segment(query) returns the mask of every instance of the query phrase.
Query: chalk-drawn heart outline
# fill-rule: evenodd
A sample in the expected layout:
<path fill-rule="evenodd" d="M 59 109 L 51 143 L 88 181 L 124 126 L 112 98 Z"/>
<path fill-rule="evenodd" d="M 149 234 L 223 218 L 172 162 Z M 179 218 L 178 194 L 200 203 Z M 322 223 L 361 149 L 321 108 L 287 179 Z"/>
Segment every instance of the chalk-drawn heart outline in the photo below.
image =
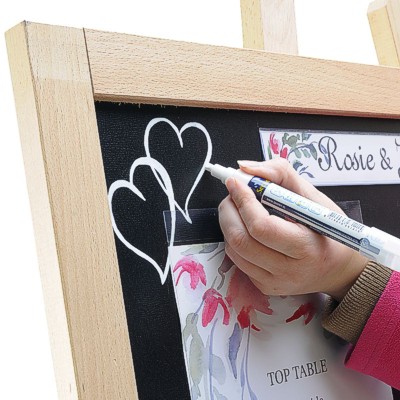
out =
<path fill-rule="evenodd" d="M 118 180 L 112 183 L 108 192 L 108 197 L 112 226 L 115 233 L 121 242 L 129 249 L 142 258 L 150 263 L 157 271 L 161 280 L 161 284 L 164 284 L 167 278 L 170 268 L 170 253 L 174 244 L 176 223 L 175 204 L 175 199 L 172 184 L 169 175 L 163 166 L 156 160 L 149 157 L 142 157 L 135 160 L 130 169 L 129 180 Z M 163 187 L 166 188 L 165 192 L 167 195 L 169 204 L 169 208 L 171 212 L 171 230 L 170 243 L 168 247 L 168 256 L 164 270 L 160 267 L 154 259 L 147 254 L 131 244 L 123 235 L 118 228 L 113 213 L 112 204 L 113 196 L 118 189 L 127 188 L 144 201 L 146 200 L 141 192 L 133 183 L 134 172 L 138 166 L 148 166 L 160 176 L 163 182 Z"/>
<path fill-rule="evenodd" d="M 198 129 L 205 135 L 207 142 L 207 153 L 200 171 L 197 176 L 188 195 L 187 195 L 184 208 L 185 208 L 184 212 L 175 199 L 174 202 L 176 208 L 180 211 L 187 222 L 192 223 L 188 210 L 188 205 L 191 197 L 205 171 L 205 165 L 209 163 L 212 155 L 212 144 L 210 136 L 207 130 L 202 124 L 195 122 L 191 122 L 187 123 L 179 130 L 175 124 L 166 118 L 153 118 L 148 124 L 145 131 L 144 140 L 144 144 L 146 156 L 151 158 L 149 146 L 149 138 L 151 129 L 157 124 L 161 122 L 167 123 L 174 131 L 178 138 L 181 148 L 183 148 L 182 136 L 186 129 L 193 127 Z M 166 188 L 160 179 L 156 171 L 152 168 L 153 173 L 164 192 L 166 193 Z"/>

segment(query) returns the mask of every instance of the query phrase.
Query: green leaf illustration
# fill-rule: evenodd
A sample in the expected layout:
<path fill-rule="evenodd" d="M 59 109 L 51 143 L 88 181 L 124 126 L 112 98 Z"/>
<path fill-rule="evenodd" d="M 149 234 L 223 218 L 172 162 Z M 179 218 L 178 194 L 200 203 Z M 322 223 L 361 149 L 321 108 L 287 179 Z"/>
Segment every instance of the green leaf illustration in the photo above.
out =
<path fill-rule="evenodd" d="M 186 323 L 182 333 L 185 345 L 186 343 L 190 337 L 196 334 L 196 332 L 198 333 L 197 329 L 198 315 L 194 313 L 191 313 L 187 315 L 186 319 Z"/>
<path fill-rule="evenodd" d="M 311 156 L 308 150 L 306 149 L 301 149 L 302 152 L 306 158 L 310 158 Z"/>
<path fill-rule="evenodd" d="M 302 141 L 306 141 L 310 138 L 311 134 L 304 132 L 302 134 Z"/>
<path fill-rule="evenodd" d="M 317 151 L 314 145 L 315 144 L 310 144 L 308 147 L 312 156 L 316 161 L 317 159 Z"/>
<path fill-rule="evenodd" d="M 269 143 L 267 148 L 268 152 L 268 156 L 270 160 L 271 159 L 273 158 L 272 155 Z"/>
<path fill-rule="evenodd" d="M 298 137 L 295 135 L 290 136 L 287 140 L 287 144 L 292 148 L 296 147 L 298 141 Z"/>
<path fill-rule="evenodd" d="M 224 365 L 222 359 L 214 354 L 210 357 L 212 357 L 212 361 L 211 365 L 212 365 L 211 373 L 212 377 L 216 379 L 219 384 L 222 385 L 225 383 L 226 377 L 226 373 Z"/>
<path fill-rule="evenodd" d="M 186 350 L 187 341 L 191 339 L 188 357 L 189 365 L 189 372 L 193 383 L 191 388 L 194 399 L 201 398 L 200 383 L 206 371 L 206 357 L 207 359 L 206 349 L 197 328 L 198 316 L 197 314 L 191 313 L 186 318 L 186 324 L 182 333 L 184 341 L 185 349 Z"/>
<path fill-rule="evenodd" d="M 287 140 L 289 135 L 286 131 L 286 134 L 285 132 L 282 139 L 283 143 L 283 144 L 287 144 Z"/>
<path fill-rule="evenodd" d="M 190 375 L 192 379 L 194 384 L 199 385 L 204 374 L 204 367 L 205 349 L 202 341 L 199 335 L 193 338 L 190 346 L 189 357 L 189 365 Z"/>

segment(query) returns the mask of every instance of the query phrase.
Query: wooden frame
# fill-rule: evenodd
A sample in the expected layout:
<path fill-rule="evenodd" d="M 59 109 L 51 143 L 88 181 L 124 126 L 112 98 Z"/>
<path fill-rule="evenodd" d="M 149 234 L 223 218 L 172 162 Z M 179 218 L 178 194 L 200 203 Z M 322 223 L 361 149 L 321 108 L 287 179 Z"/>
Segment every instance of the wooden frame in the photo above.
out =
<path fill-rule="evenodd" d="M 7 43 L 36 237 L 59 395 L 60 399 L 137 399 L 133 366 L 114 240 L 107 201 L 107 195 L 94 106 L 94 101 L 99 100 L 209 107 L 389 118 L 400 118 L 400 69 L 351 64 L 255 51 L 185 43 L 120 34 L 28 23 L 22 23 L 7 32 Z"/>

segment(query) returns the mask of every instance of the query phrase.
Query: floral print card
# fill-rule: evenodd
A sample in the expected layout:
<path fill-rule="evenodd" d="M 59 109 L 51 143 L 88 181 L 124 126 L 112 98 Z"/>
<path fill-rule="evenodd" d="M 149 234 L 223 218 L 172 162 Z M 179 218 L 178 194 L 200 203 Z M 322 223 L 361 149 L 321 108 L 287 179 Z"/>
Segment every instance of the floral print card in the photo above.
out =
<path fill-rule="evenodd" d="M 280 157 L 287 159 L 297 172 L 316 186 L 343 185 L 400 184 L 400 134 L 383 134 L 359 132 L 341 132 L 329 131 L 265 129 L 261 127 L 260 134 L 264 158 L 268 160 L 273 158 Z"/>
<path fill-rule="evenodd" d="M 181 326 L 183 347 L 190 391 L 192 400 L 266 400 L 270 399 L 323 400 L 340 400 L 352 398 L 367 400 L 388 400 L 392 398 L 390 388 L 375 380 L 345 368 L 343 364 L 348 347 L 334 336 L 323 331 L 320 324 L 321 299 L 318 295 L 275 297 L 263 295 L 252 283 L 248 277 L 237 268 L 225 254 L 223 242 L 193 245 L 175 246 L 170 249 L 174 287 Z"/>

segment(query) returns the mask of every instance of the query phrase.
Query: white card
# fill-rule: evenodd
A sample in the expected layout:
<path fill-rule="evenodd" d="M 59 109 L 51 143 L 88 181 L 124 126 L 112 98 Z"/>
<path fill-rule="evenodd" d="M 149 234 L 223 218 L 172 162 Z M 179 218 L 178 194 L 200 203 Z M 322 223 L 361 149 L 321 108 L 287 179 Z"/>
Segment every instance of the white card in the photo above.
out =
<path fill-rule="evenodd" d="M 223 243 L 177 246 L 171 249 L 173 280 L 181 325 L 184 354 L 192 400 L 200 399 L 215 400 L 263 400 L 267 399 L 326 400 L 360 399 L 367 400 L 392 400 L 391 389 L 383 383 L 344 367 L 344 359 L 349 347 L 336 337 L 323 331 L 321 327 L 320 312 L 321 297 L 317 295 L 274 297 L 264 296 L 251 282 L 225 255 Z"/>
<path fill-rule="evenodd" d="M 322 131 L 283 130 L 260 128 L 260 134 L 264 158 L 268 160 L 273 158 L 282 157 L 288 159 L 297 172 L 316 186 L 342 185 L 400 184 L 400 134 L 350 133 L 339 133 L 332 131 Z"/>

